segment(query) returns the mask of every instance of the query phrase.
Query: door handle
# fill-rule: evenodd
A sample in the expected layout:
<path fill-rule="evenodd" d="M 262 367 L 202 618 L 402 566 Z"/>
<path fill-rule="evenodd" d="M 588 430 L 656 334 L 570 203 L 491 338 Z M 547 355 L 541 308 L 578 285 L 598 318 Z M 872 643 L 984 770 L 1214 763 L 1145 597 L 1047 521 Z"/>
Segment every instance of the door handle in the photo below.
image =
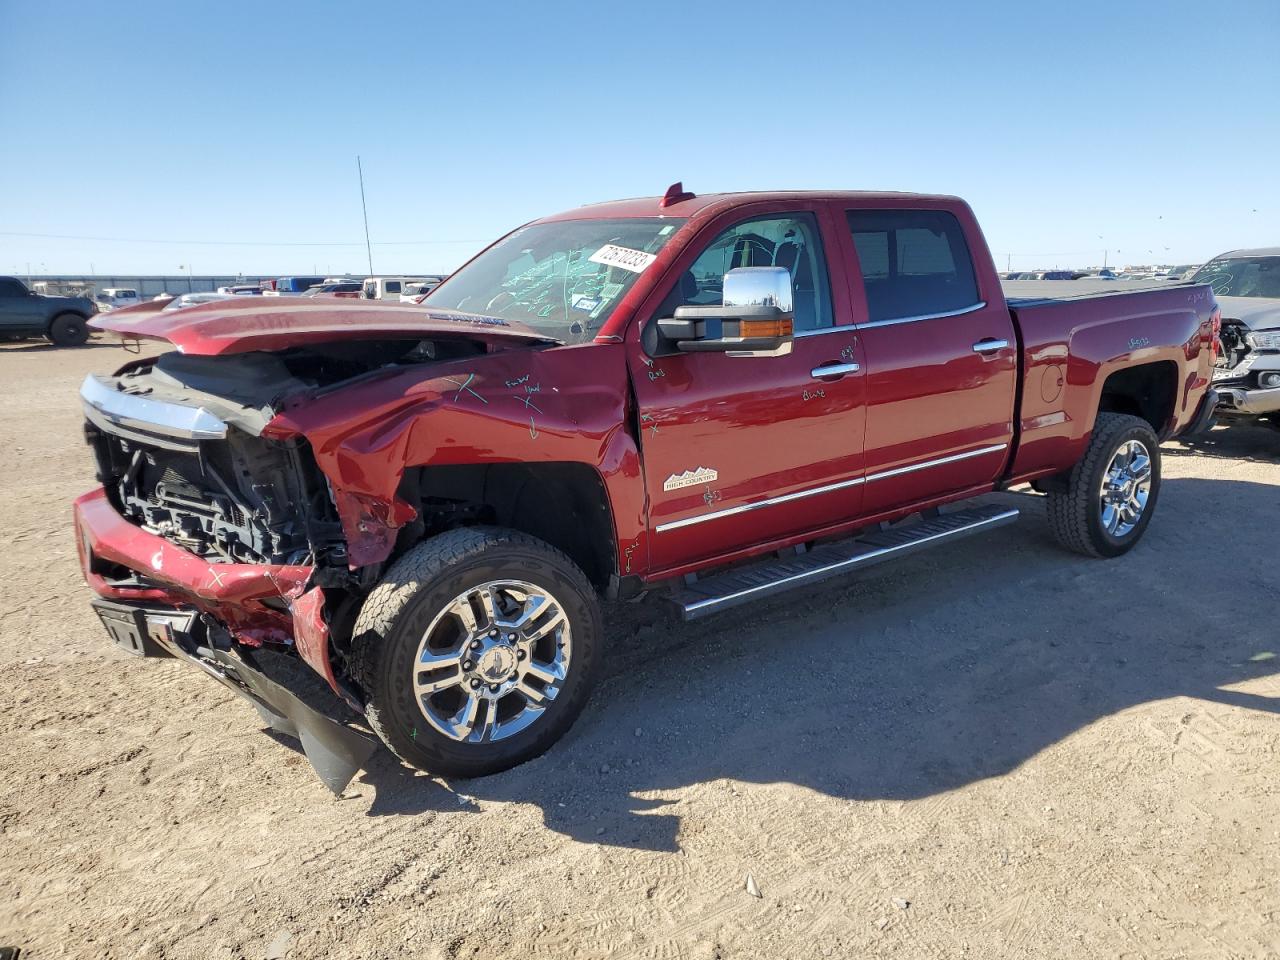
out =
<path fill-rule="evenodd" d="M 843 376 L 850 373 L 857 373 L 860 369 L 860 365 L 854 361 L 844 363 L 837 363 L 816 367 L 811 370 L 811 379 L 823 379 Z"/>
<path fill-rule="evenodd" d="M 982 354 L 992 353 L 1009 347 L 1009 342 L 1004 339 L 986 338 L 972 345 L 972 350 L 977 353 Z"/>

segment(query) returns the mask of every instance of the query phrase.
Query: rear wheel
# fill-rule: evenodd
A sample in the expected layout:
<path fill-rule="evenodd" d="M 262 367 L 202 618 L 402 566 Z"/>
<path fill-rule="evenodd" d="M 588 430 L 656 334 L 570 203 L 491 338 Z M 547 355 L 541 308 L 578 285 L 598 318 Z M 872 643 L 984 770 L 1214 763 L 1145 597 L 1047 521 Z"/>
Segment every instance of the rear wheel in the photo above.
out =
<path fill-rule="evenodd" d="M 601 621 L 593 589 L 581 571 L 563 554 L 541 541 L 518 532 L 491 528 L 468 528 L 447 532 L 408 551 L 367 598 L 354 628 L 352 669 L 367 696 L 366 718 L 393 753 L 414 766 L 445 775 L 469 777 L 499 772 L 541 754 L 567 731 L 588 700 L 601 658 Z"/>
<path fill-rule="evenodd" d="M 83 317 L 70 313 L 64 313 L 55 317 L 50 324 L 47 336 L 50 341 L 58 347 L 81 346 L 89 339 L 89 330 Z"/>
<path fill-rule="evenodd" d="M 1132 549 L 1145 532 L 1155 508 L 1160 486 L 1160 452 L 1157 438 L 1150 425 L 1139 417 L 1112 413 L 1099 413 L 1084 456 L 1071 471 L 1065 489 L 1047 494 L 1047 509 L 1050 526 L 1059 542 L 1072 551 L 1096 557 L 1116 557 Z"/>

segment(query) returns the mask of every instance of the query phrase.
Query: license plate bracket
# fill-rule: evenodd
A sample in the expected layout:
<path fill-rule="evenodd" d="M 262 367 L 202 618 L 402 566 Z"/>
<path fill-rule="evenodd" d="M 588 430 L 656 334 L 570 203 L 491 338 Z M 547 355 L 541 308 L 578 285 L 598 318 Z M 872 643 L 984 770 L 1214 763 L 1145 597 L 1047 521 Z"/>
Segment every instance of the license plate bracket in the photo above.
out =
<path fill-rule="evenodd" d="M 165 645 L 176 643 L 179 636 L 189 634 L 194 618 L 194 612 L 167 608 L 147 608 L 95 598 L 91 604 L 108 633 L 117 646 L 133 655 L 141 657 L 163 657 L 172 655 Z"/>

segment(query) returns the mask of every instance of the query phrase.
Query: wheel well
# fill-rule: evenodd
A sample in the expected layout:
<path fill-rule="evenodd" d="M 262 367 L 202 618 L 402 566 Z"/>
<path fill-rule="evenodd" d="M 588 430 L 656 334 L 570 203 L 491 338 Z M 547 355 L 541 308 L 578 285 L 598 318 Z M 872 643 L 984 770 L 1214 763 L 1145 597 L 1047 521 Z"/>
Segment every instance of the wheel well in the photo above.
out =
<path fill-rule="evenodd" d="M 602 480 L 595 469 L 582 463 L 553 462 L 431 466 L 407 471 L 401 487 L 401 496 L 419 507 L 420 519 L 404 531 L 396 550 L 404 549 L 417 540 L 455 527 L 483 523 L 511 528 L 539 538 L 567 554 L 597 587 L 605 588 L 616 571 L 616 553 L 611 512 Z"/>
<path fill-rule="evenodd" d="M 1098 412 L 1111 412 L 1128 414 L 1140 417 L 1149 423 L 1158 436 L 1164 437 L 1172 421 L 1177 390 L 1177 366 L 1169 360 L 1117 370 L 1104 381 Z"/>

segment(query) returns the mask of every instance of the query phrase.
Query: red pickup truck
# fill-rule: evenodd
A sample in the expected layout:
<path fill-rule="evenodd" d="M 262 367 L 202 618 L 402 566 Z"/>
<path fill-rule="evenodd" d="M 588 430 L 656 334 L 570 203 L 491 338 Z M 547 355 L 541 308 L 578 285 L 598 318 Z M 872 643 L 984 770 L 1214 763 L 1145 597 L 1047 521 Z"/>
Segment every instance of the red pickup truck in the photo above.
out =
<path fill-rule="evenodd" d="M 75 502 L 81 558 L 101 618 L 116 641 L 137 653 L 183 656 L 250 699 L 276 728 L 299 736 L 326 783 L 339 790 L 373 748 L 350 714 L 298 693 L 271 665 L 306 664 L 404 761 L 441 774 L 484 775 L 535 757 L 562 735 L 585 705 L 605 649 L 598 600 L 655 592 L 693 618 L 1013 521 L 1018 511 L 1002 504 L 946 506 L 1025 482 L 1045 496 L 1051 531 L 1068 549 L 1109 558 L 1131 550 L 1151 521 L 1160 488 L 1160 442 L 1208 422 L 1219 318 L 1211 288 L 1194 285 L 1064 300 L 1006 301 L 984 239 L 967 204 L 947 196 L 797 191 L 696 196 L 675 185 L 662 197 L 593 205 L 523 225 L 487 248 L 415 307 L 248 297 L 167 314 L 143 306 L 94 319 L 94 326 L 128 337 L 165 340 L 178 349 L 84 381 L 82 395 L 100 486 Z"/>

